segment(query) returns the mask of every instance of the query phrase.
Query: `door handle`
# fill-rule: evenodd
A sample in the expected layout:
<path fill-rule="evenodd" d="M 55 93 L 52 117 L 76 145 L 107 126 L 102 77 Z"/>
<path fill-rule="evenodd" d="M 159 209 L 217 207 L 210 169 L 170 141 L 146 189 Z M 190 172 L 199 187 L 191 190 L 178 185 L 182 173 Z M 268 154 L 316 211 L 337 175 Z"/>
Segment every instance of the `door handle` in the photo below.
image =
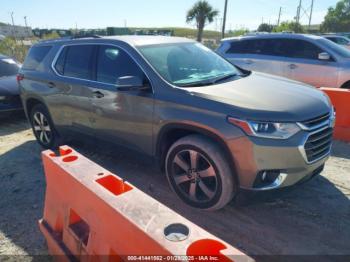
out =
<path fill-rule="evenodd" d="M 53 82 L 48 82 L 48 84 L 47 84 L 49 88 L 53 88 L 56 87 L 55 83 Z"/>
<path fill-rule="evenodd" d="M 296 69 L 298 66 L 294 64 L 290 64 L 289 67 L 291 69 Z"/>
<path fill-rule="evenodd" d="M 104 94 L 102 92 L 98 91 L 94 91 L 93 93 L 94 97 L 99 98 L 103 98 L 104 96 Z"/>
<path fill-rule="evenodd" d="M 252 64 L 255 63 L 251 60 L 245 60 L 245 63 L 248 64 Z"/>

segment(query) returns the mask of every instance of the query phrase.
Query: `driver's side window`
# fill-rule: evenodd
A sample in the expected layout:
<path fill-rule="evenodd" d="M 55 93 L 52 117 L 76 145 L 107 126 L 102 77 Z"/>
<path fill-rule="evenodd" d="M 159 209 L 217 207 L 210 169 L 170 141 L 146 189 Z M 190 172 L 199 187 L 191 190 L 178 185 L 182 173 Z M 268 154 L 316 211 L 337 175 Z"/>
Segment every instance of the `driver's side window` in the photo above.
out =
<path fill-rule="evenodd" d="M 141 78 L 141 79 L 145 79 L 143 72 L 133 59 L 123 50 L 115 46 L 103 45 L 98 46 L 97 54 L 96 77 L 96 81 L 100 82 L 112 84 L 116 84 L 119 77 L 132 76 L 137 76 Z"/>

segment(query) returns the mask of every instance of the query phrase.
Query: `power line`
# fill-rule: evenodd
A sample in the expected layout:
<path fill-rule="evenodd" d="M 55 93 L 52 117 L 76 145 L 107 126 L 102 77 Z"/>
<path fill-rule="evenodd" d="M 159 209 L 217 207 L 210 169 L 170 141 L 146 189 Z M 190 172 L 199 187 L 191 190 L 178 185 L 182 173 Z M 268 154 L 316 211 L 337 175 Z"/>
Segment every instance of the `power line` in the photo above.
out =
<path fill-rule="evenodd" d="M 312 20 L 314 5 L 315 0 L 311 0 L 311 4 L 310 1 L 310 0 L 308 2 L 309 5 L 305 7 L 306 6 L 302 4 L 305 3 L 305 0 L 304 1 L 300 0 L 297 9 L 297 14 L 295 18 L 295 19 L 297 23 L 301 23 L 302 18 L 305 17 L 308 19 L 308 24 L 310 30 Z"/>
<path fill-rule="evenodd" d="M 312 20 L 313 10 L 314 4 L 314 0 L 312 0 L 311 4 L 311 8 L 309 18 L 309 29 L 310 31 Z"/>

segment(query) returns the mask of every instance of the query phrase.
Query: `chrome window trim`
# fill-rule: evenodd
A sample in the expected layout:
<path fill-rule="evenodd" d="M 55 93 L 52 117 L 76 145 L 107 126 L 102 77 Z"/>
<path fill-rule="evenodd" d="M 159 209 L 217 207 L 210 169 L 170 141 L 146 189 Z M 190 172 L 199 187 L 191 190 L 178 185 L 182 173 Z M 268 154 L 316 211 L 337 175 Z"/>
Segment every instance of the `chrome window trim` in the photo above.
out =
<path fill-rule="evenodd" d="M 96 45 L 109 46 L 116 47 L 122 50 L 127 53 L 130 57 L 138 66 L 145 75 L 147 78 L 151 86 L 150 85 L 153 94 L 154 93 L 153 84 L 150 77 L 149 76 L 142 67 L 136 59 L 131 55 L 129 51 L 128 51 L 124 48 L 116 44 L 106 43 L 72 43 L 68 44 L 65 44 L 61 45 L 54 58 L 51 64 L 51 68 L 56 75 L 60 77 L 65 78 L 84 81 L 112 86 L 115 87 L 119 87 L 115 84 L 114 84 L 98 81 L 87 79 L 74 77 L 66 76 L 59 74 L 56 69 L 55 66 L 59 57 L 62 52 L 64 48 L 71 46 L 92 45 Z"/>

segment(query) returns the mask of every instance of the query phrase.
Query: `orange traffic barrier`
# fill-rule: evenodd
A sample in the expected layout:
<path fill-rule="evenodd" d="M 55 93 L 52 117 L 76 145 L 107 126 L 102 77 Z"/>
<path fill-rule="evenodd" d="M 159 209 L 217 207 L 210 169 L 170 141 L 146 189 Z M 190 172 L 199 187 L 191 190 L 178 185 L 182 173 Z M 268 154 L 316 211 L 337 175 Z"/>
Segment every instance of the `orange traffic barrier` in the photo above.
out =
<path fill-rule="evenodd" d="M 250 257 L 186 219 L 122 179 L 99 166 L 67 146 L 62 146 L 59 156 L 49 150 L 43 152 L 42 155 L 46 179 L 46 191 L 44 213 L 43 217 L 39 222 L 39 226 L 47 241 L 50 254 L 59 255 L 59 260 L 67 261 L 76 260 L 92 261 L 161 260 L 204 260 L 247 261 L 254 261 Z"/>
<path fill-rule="evenodd" d="M 328 88 L 323 88 L 320 89 L 327 94 L 331 100 L 336 110 L 336 121 L 334 137 L 337 139 L 345 141 L 350 143 L 350 89 Z"/>

